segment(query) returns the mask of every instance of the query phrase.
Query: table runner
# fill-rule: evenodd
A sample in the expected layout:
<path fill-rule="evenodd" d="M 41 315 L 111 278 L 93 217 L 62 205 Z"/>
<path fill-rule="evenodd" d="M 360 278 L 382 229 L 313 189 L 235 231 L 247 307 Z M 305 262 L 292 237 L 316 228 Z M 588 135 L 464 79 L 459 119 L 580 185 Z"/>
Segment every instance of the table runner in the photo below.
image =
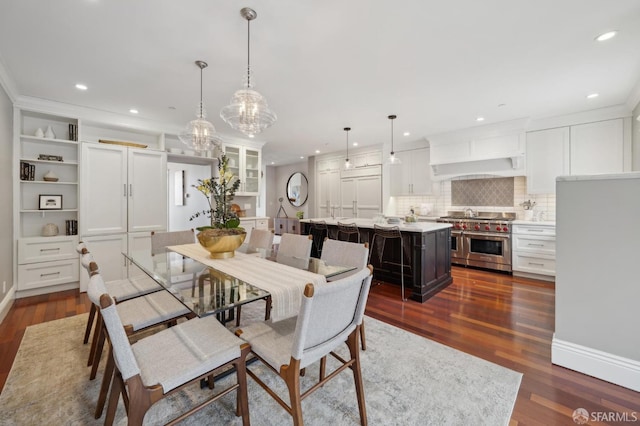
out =
<path fill-rule="evenodd" d="M 201 263 L 246 282 L 270 293 L 272 298 L 271 318 L 275 322 L 298 315 L 301 298 L 306 284 L 311 283 L 315 285 L 326 283 L 326 278 L 322 275 L 313 273 L 236 251 L 234 258 L 222 259 L 213 259 L 209 257 L 209 252 L 199 244 L 194 243 L 167 247 L 168 249 L 193 259 Z"/>

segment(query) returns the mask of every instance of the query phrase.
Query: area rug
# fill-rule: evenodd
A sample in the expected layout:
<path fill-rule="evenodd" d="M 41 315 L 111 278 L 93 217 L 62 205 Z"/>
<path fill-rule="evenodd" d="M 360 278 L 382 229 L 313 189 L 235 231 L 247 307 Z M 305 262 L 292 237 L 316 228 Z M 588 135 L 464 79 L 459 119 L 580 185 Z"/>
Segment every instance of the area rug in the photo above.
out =
<path fill-rule="evenodd" d="M 367 349 L 361 356 L 368 419 L 370 425 L 508 425 L 522 376 L 518 373 L 367 317 Z M 87 318 L 85 314 L 28 327 L 0 398 L 0 425 L 62 424 L 69 425 L 101 425 L 105 419 L 94 420 L 93 414 L 102 376 L 89 382 L 86 364 L 89 347 L 81 342 Z M 305 425 L 359 425 L 359 417 L 352 374 L 346 370 L 302 402 Z M 249 377 L 248 382 L 251 421 L 253 425 L 278 426 L 292 424 L 291 417 Z M 144 424 L 155 425 L 164 423 L 195 402 L 206 397 L 210 391 L 196 385 L 154 405 L 147 414 Z M 234 392 L 180 423 L 187 425 L 213 424 L 218 425 L 241 425 L 241 419 L 234 416 L 235 396 Z M 250 366 L 288 401 L 286 389 L 282 381 L 257 362 Z M 302 384 L 304 390 L 313 378 L 317 378 L 318 368 L 314 364 L 308 368 Z M 126 425 L 126 418 L 121 400 L 115 424 Z M 230 376 L 216 383 L 217 390 L 235 376 Z M 243 323 L 249 313 L 243 309 Z"/>

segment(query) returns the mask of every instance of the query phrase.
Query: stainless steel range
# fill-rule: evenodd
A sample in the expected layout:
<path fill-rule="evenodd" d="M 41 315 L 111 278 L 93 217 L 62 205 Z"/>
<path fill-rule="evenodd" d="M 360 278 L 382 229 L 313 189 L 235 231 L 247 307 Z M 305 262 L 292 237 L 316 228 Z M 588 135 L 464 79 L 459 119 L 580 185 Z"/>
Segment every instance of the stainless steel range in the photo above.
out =
<path fill-rule="evenodd" d="M 471 266 L 508 272 L 512 272 L 511 249 L 511 223 L 516 217 L 516 213 L 476 212 L 468 209 L 464 211 L 450 211 L 448 215 L 437 220 L 439 222 L 452 224 L 451 237 L 452 263 L 465 266 Z"/>

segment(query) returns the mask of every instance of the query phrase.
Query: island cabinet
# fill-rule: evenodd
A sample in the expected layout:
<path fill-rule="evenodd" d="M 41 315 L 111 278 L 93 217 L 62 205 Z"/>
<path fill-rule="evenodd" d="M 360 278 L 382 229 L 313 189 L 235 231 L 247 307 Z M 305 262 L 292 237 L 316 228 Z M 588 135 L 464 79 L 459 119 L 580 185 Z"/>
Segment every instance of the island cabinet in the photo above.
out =
<path fill-rule="evenodd" d="M 374 221 L 369 219 L 349 219 L 344 222 L 354 223 L 358 226 L 361 242 L 367 242 L 372 249 L 369 262 L 374 267 L 374 279 L 401 285 L 401 268 L 400 264 L 401 246 L 404 253 L 404 279 L 406 288 L 411 290 L 411 299 L 422 303 L 452 283 L 451 269 L 450 226 L 446 224 L 425 222 L 399 226 L 402 237 L 402 243 L 397 239 L 388 239 L 384 247 L 378 242 L 373 246 L 374 232 Z M 337 221 L 326 220 L 330 235 L 337 235 Z M 309 234 L 310 220 L 301 220 L 302 234 Z"/>

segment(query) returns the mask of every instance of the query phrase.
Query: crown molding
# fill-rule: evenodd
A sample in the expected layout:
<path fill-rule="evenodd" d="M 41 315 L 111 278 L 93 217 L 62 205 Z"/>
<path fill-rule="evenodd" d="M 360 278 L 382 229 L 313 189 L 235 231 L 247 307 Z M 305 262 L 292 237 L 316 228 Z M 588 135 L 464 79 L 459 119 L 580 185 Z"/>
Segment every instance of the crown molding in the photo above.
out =
<path fill-rule="evenodd" d="M 7 94 L 11 101 L 14 105 L 18 95 L 18 91 L 16 86 L 13 80 L 10 76 L 8 71 L 2 60 L 2 58 L 0 55 L 0 85 L 4 90 Z"/>

